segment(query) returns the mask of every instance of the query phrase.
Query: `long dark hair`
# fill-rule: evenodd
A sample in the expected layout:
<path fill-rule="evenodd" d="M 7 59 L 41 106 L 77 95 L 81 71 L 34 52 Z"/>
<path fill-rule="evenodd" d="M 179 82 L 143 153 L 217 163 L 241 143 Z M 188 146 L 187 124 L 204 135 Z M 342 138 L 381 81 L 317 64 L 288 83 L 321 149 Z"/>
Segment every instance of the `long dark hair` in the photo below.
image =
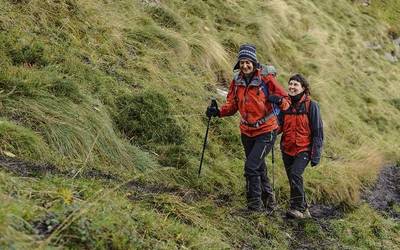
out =
<path fill-rule="evenodd" d="M 304 92 L 305 94 L 310 95 L 311 93 L 310 87 L 308 82 L 301 74 L 297 73 L 290 77 L 289 81 L 288 82 L 288 83 L 293 80 L 300 82 L 301 86 L 305 89 Z"/>

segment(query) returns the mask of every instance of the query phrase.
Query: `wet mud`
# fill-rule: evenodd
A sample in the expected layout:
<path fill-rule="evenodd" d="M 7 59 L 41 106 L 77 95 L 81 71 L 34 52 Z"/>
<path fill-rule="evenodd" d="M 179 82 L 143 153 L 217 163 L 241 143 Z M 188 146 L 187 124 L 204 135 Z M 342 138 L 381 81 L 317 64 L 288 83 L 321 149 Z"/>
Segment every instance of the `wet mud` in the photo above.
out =
<path fill-rule="evenodd" d="M 0 167 L 18 176 L 25 177 L 43 177 L 47 175 L 64 176 L 70 178 L 78 177 L 79 178 L 91 178 L 105 180 L 119 180 L 119 178 L 108 173 L 105 173 L 95 169 L 86 169 L 80 173 L 76 174 L 76 172 L 72 171 L 70 172 L 66 171 L 62 171 L 55 166 L 51 164 L 47 163 L 35 163 L 20 159 L 16 158 L 12 158 L 0 155 Z"/>
<path fill-rule="evenodd" d="M 5 169 L 19 176 L 26 177 L 35 177 L 42 176 L 48 174 L 61 174 L 61 170 L 60 172 L 54 165 L 48 164 L 37 164 L 14 158 L 5 157 L 0 155 L 0 166 L 1 166 Z"/>
<path fill-rule="evenodd" d="M 397 220 L 400 220 L 400 166 L 388 166 L 384 167 L 380 173 L 376 183 L 372 189 L 365 191 L 362 196 L 363 200 L 369 203 L 372 207 L 381 212 Z"/>
<path fill-rule="evenodd" d="M 344 209 L 340 207 L 318 204 L 314 204 L 309 207 L 312 218 L 302 220 L 286 219 L 288 227 L 292 230 L 290 249 L 346 249 L 345 247 L 340 245 L 335 239 L 334 232 L 331 227 L 330 220 L 342 218 L 345 214 Z M 400 219 L 399 207 L 400 205 L 400 166 L 387 166 L 382 169 L 374 186 L 370 189 L 363 192 L 362 199 L 375 209 L 388 216 L 396 220 Z M 308 223 L 312 223 L 317 227 L 319 232 L 316 234 L 320 236 L 312 239 L 306 235 L 306 228 Z"/>
<path fill-rule="evenodd" d="M 309 209 L 311 214 L 313 218 L 317 220 L 322 219 L 337 219 L 343 217 L 344 213 L 342 208 L 337 206 L 328 205 L 318 204 L 313 204 L 315 205 L 311 205 Z"/>

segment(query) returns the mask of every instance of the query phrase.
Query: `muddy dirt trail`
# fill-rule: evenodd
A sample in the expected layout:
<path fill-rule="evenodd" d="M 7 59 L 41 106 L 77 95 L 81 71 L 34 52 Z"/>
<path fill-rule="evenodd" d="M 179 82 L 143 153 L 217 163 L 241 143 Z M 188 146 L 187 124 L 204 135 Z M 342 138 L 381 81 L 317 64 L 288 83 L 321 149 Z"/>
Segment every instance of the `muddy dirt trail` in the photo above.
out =
<path fill-rule="evenodd" d="M 326 236 L 322 239 L 311 241 L 306 236 L 304 230 L 305 226 L 305 222 L 300 220 L 287 220 L 287 223 L 290 227 L 293 233 L 292 235 L 290 249 L 329 249 L 333 248 L 338 249 L 346 249 L 335 240 L 331 226 L 330 220 L 342 218 L 346 215 L 341 208 L 327 205 L 315 204 L 311 204 L 310 211 L 313 217 L 311 220 L 318 226 L 321 233 Z M 394 219 L 395 220 L 400 220 L 400 213 L 394 209 L 400 205 L 400 166 L 387 166 L 382 168 L 382 169 L 374 186 L 370 189 L 365 191 L 362 195 L 362 200 L 381 213 Z"/>
<path fill-rule="evenodd" d="M 289 237 L 291 241 L 290 249 L 304 249 L 327 248 L 334 246 L 338 249 L 344 249 L 335 241 L 331 227 L 330 220 L 342 218 L 345 214 L 341 208 L 329 205 L 315 204 L 311 204 L 310 211 L 313 217 L 311 220 L 318 226 L 321 233 L 327 237 L 310 242 L 304 233 L 304 228 L 306 224 L 301 220 L 287 219 L 287 226 L 291 229 L 292 233 Z M 394 209 L 400 205 L 400 166 L 387 166 L 382 169 L 376 183 L 373 188 L 364 192 L 362 196 L 363 200 L 382 213 L 391 217 L 396 220 L 400 220 L 400 213 Z M 123 186 L 124 190 L 134 191 L 128 197 L 131 201 L 143 200 L 158 194 L 169 194 L 181 197 L 184 202 L 189 204 L 198 201 L 207 196 L 214 196 L 211 194 L 200 193 L 194 190 L 184 190 L 176 187 L 156 186 L 148 185 L 134 181 L 130 181 Z M 0 168 L 19 176 L 40 178 L 47 175 L 64 176 L 68 178 L 74 178 L 74 173 L 67 172 L 59 170 L 56 166 L 49 164 L 38 164 L 29 162 L 15 158 L 6 157 L 0 155 Z M 119 178 L 107 173 L 100 172 L 99 170 L 87 170 L 77 178 L 91 178 L 114 183 L 114 184 L 124 182 Z M 229 206 L 230 197 L 220 197 L 218 196 L 213 198 L 217 206 L 222 204 L 217 203 L 221 200 L 225 206 Z M 277 213 L 283 214 L 283 210 Z"/>
<path fill-rule="evenodd" d="M 17 176 L 41 178 L 48 175 L 61 176 L 67 178 L 75 178 L 96 179 L 96 180 L 117 185 L 125 182 L 124 180 L 117 176 L 94 169 L 86 169 L 77 175 L 75 171 L 64 171 L 51 164 L 45 163 L 33 163 L 21 159 L 8 157 L 0 155 L 0 168 L 12 173 Z M 132 180 L 122 185 L 121 188 L 131 193 L 128 197 L 130 200 L 135 201 L 146 199 L 155 195 L 166 194 L 174 195 L 182 198 L 183 201 L 187 203 L 193 203 L 210 194 L 202 193 L 192 189 L 186 189 L 161 185 L 154 185 L 142 183 L 134 180 Z M 215 202 L 218 202 L 225 197 L 218 196 L 214 197 Z"/>
<path fill-rule="evenodd" d="M 51 164 L 47 163 L 35 163 L 16 158 L 7 157 L 0 155 L 0 168 L 4 169 L 18 176 L 27 177 L 42 177 L 48 175 L 59 175 L 64 176 L 70 178 L 74 178 L 75 175 L 82 178 L 92 178 L 104 180 L 118 180 L 118 178 L 110 174 L 101 172 L 101 171 L 94 169 L 87 169 L 81 174 L 76 175 L 75 171 L 63 171 Z"/>
<path fill-rule="evenodd" d="M 400 220 L 400 213 L 397 209 L 397 212 L 395 208 L 400 206 L 400 166 L 390 166 L 384 167 L 380 173 L 376 183 L 372 189 L 367 191 L 363 194 L 362 198 L 367 202 L 374 208 L 379 211 L 388 215 L 396 220 Z"/>

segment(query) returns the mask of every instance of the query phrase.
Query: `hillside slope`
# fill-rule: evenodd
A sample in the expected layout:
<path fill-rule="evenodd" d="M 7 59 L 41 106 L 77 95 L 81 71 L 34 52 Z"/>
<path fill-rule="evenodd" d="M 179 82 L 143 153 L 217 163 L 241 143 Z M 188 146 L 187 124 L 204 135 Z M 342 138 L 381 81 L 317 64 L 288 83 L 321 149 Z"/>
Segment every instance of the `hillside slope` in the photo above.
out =
<path fill-rule="evenodd" d="M 363 6 L 360 1 L 336 0 L 319 1 L 307 0 L 299 2 L 280 0 L 263 1 L 129 0 L 112 1 L 72 0 L 0 0 L 0 153 L 0 247 L 21 249 L 53 247 L 115 249 L 153 248 L 160 249 L 181 248 L 218 249 L 225 248 L 264 249 L 326 246 L 326 248 L 396 248 L 400 243 L 398 222 L 391 217 L 377 212 L 360 199 L 362 191 L 372 186 L 382 166 L 399 164 L 400 98 L 400 64 L 384 59 L 387 52 L 400 50 L 392 41 L 400 34 L 399 4 L 395 0 Z M 310 81 L 313 96 L 320 104 L 325 127 L 325 146 L 321 166 L 306 171 L 305 178 L 308 196 L 312 204 L 323 204 L 341 215 L 334 217 L 298 222 L 288 222 L 280 216 L 242 215 L 239 209 L 244 206 L 242 167 L 243 155 L 240 143 L 237 116 L 212 121 L 202 176 L 197 177 L 200 152 L 207 121 L 203 113 L 212 96 L 218 96 L 218 103 L 225 99 L 216 92 L 228 86 L 239 45 L 245 41 L 256 44 L 260 62 L 274 64 L 278 70 L 278 79 L 285 88 L 288 77 L 295 72 L 302 72 Z M 288 185 L 278 153 L 274 172 L 277 195 L 282 212 L 287 207 Z M 399 204 L 392 204 L 393 209 L 399 209 Z"/>

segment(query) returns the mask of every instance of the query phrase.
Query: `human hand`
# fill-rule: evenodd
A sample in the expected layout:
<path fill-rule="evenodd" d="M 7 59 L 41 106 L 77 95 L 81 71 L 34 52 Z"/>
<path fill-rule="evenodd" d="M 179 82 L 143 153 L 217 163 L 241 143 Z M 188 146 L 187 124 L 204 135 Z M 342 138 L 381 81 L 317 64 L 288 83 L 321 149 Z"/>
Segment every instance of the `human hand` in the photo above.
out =
<path fill-rule="evenodd" d="M 206 111 L 206 116 L 210 118 L 211 117 L 218 117 L 220 112 L 217 106 L 209 106 Z"/>
<path fill-rule="evenodd" d="M 271 104 L 272 103 L 279 105 L 280 105 L 282 101 L 282 97 L 274 95 L 270 95 L 268 96 L 268 100 Z"/>

